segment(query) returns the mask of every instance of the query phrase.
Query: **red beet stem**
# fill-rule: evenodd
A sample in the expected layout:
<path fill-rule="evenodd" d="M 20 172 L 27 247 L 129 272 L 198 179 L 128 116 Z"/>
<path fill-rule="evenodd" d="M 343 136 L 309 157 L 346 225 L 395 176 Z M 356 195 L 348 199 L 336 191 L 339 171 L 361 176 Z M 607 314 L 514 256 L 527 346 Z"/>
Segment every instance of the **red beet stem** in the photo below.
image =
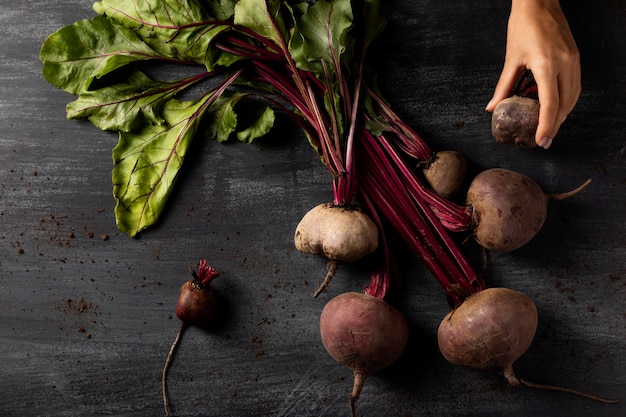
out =
<path fill-rule="evenodd" d="M 358 160 L 363 166 L 359 170 L 359 181 L 363 192 L 386 217 L 409 246 L 422 260 L 444 289 L 454 304 L 459 304 L 468 296 L 485 287 L 484 282 L 473 270 L 448 232 L 436 216 L 432 208 L 414 189 L 419 182 L 383 135 L 376 137 L 363 127 L 361 134 L 361 145 Z M 410 181 L 402 180 L 409 175 L 413 176 Z"/>
<path fill-rule="evenodd" d="M 207 265 L 206 260 L 202 259 L 199 264 L 197 274 L 197 279 L 201 286 L 206 286 L 214 279 L 218 276 L 218 272 L 212 267 Z"/>

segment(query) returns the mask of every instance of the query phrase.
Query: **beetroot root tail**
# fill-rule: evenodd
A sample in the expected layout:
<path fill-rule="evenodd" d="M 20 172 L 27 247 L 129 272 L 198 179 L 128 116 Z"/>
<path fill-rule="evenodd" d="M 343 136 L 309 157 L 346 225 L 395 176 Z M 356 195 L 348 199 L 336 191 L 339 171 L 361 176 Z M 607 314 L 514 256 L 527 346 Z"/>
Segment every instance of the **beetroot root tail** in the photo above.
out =
<path fill-rule="evenodd" d="M 534 383 L 523 379 L 520 379 L 521 384 L 532 388 L 564 392 L 576 395 L 596 401 L 598 401 L 607 404 L 614 404 L 619 402 L 619 400 L 608 399 L 595 395 L 572 389 L 569 388 L 550 385 Z"/>
<path fill-rule="evenodd" d="M 354 378 L 353 389 L 349 399 L 350 413 L 350 417 L 355 417 L 355 411 L 356 401 L 358 400 L 368 374 L 367 370 L 353 370 Z"/>
<path fill-rule="evenodd" d="M 186 328 L 186 324 L 182 322 L 178 332 L 173 343 L 172 344 L 168 354 L 166 360 L 162 373 L 162 390 L 164 411 L 165 415 L 169 417 L 169 407 L 167 391 L 167 374 L 170 367 L 175 352 L 180 342 L 182 335 Z"/>
<path fill-rule="evenodd" d="M 566 199 L 575 195 L 579 193 L 587 187 L 592 181 L 591 179 L 587 179 L 585 182 L 578 187 L 570 191 L 562 193 L 552 194 L 548 194 L 549 199 L 558 201 Z"/>
<path fill-rule="evenodd" d="M 338 267 L 338 262 L 334 260 L 330 260 L 327 264 L 327 272 L 325 278 L 321 284 L 314 293 L 313 297 L 316 298 L 326 289 L 333 277 Z"/>
<path fill-rule="evenodd" d="M 511 386 L 516 387 L 520 385 L 520 381 L 516 376 L 514 372 L 511 364 L 503 370 L 503 375 L 508 382 Z"/>

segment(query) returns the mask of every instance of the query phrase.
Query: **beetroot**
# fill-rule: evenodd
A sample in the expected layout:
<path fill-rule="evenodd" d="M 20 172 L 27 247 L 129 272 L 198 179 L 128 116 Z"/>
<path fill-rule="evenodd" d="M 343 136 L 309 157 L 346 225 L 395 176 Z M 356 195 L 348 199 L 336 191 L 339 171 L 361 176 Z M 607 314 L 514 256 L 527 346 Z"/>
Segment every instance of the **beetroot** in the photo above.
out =
<path fill-rule="evenodd" d="M 327 286 L 332 278 L 339 262 L 353 262 L 375 251 L 378 247 L 378 229 L 375 223 L 363 212 L 355 208 L 341 206 L 328 203 L 324 203 L 315 207 L 306 213 L 297 226 L 294 236 L 295 247 L 302 252 L 322 255 L 329 259 L 328 272 L 323 282 L 315 292 L 314 297 L 318 296 Z"/>
<path fill-rule="evenodd" d="M 484 171 L 475 177 L 470 185 L 467 195 L 467 205 L 472 209 L 472 220 L 474 227 L 474 238 L 484 248 L 495 251 L 513 251 L 524 245 L 536 235 L 543 225 L 547 216 L 547 205 L 549 201 L 565 199 L 581 191 L 592 181 L 588 180 L 579 187 L 569 192 L 558 194 L 547 194 L 540 188 L 538 184 L 528 177 L 516 172 L 500 168 L 493 168 Z"/>
<path fill-rule="evenodd" d="M 526 352 L 534 337 L 538 321 L 537 310 L 532 300 L 523 293 L 505 288 L 489 288 L 470 296 L 459 306 L 447 314 L 438 328 L 438 342 L 441 353 L 452 364 L 483 370 L 493 370 L 501 372 L 511 385 L 516 386 L 520 383 L 513 371 L 513 363 Z"/>
<path fill-rule="evenodd" d="M 188 326 L 193 326 L 206 327 L 210 325 L 214 322 L 216 310 L 216 298 L 213 290 L 209 284 L 218 276 L 217 270 L 207 265 L 205 260 L 201 260 L 199 265 L 198 272 L 192 271 L 193 279 L 185 282 L 180 289 L 176 307 L 176 316 L 181 320 L 181 325 L 174 341 L 171 346 L 162 373 L 162 390 L 165 416 L 169 415 L 169 410 L 166 381 L 169 368 L 175 352 L 180 342 L 183 333 Z"/>
<path fill-rule="evenodd" d="M 537 146 L 535 139 L 539 118 L 539 101 L 532 98 L 517 96 L 511 96 L 501 101 L 495 108 L 492 115 L 492 132 L 493 136 L 499 143 L 508 144 L 514 144 L 526 148 L 533 148 Z"/>
<path fill-rule="evenodd" d="M 353 262 L 376 250 L 378 243 L 378 230 L 375 224 L 360 210 L 324 203 L 315 207 L 305 214 L 296 228 L 294 239 L 296 248 L 303 252 L 322 255 L 329 259 L 344 262 Z"/>
<path fill-rule="evenodd" d="M 364 293 L 348 292 L 339 295 L 330 300 L 323 309 L 320 319 L 320 331 L 323 345 L 329 354 L 338 362 L 352 370 L 354 375 L 353 389 L 349 401 L 351 416 L 354 416 L 355 403 L 359 397 L 366 378 L 372 373 L 391 365 L 403 352 L 408 339 L 408 326 L 404 315 L 381 299 Z"/>
<path fill-rule="evenodd" d="M 470 296 L 460 305 L 445 316 L 438 329 L 438 345 L 443 356 L 452 364 L 475 369 L 500 372 L 511 386 L 524 385 L 533 388 L 565 392 L 608 404 L 616 403 L 620 400 L 607 399 L 599 396 L 568 388 L 531 382 L 516 376 L 513 367 L 514 362 L 526 352 L 533 340 L 538 325 L 538 316 L 535 304 L 528 296 L 518 291 L 506 288 L 488 288 Z"/>
<path fill-rule="evenodd" d="M 456 151 L 447 150 L 436 152 L 430 160 L 425 165 L 422 169 L 424 177 L 432 189 L 438 194 L 445 198 L 452 198 L 460 192 L 464 182 L 467 169 L 467 163 L 462 154 Z"/>

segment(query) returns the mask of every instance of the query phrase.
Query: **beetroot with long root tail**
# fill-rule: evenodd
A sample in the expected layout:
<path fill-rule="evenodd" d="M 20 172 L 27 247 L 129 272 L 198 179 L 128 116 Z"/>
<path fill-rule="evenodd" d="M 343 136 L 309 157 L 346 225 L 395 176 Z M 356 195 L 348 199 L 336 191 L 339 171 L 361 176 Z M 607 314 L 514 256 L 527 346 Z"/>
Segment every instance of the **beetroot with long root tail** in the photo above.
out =
<path fill-rule="evenodd" d="M 320 331 L 323 345 L 333 359 L 352 370 L 354 375 L 353 389 L 349 399 L 350 413 L 354 417 L 356 401 L 359 397 L 365 381 L 370 374 L 388 366 L 397 360 L 404 350 L 408 340 L 408 325 L 404 315 L 381 299 L 364 293 L 348 292 L 339 295 L 330 300 L 325 306 L 320 316 Z"/>
<path fill-rule="evenodd" d="M 563 193 L 545 193 L 534 180 L 522 174 L 507 169 L 497 168 L 492 168 L 483 171 L 474 178 L 469 187 L 467 194 L 467 206 L 471 209 L 474 237 L 477 242 L 487 250 L 508 252 L 518 249 L 530 241 L 541 229 L 547 217 L 547 209 L 549 201 L 558 201 L 574 196 L 588 186 L 591 181 L 590 178 L 573 190 Z"/>
<path fill-rule="evenodd" d="M 213 323 L 216 311 L 216 299 L 215 294 L 210 285 L 214 278 L 218 276 L 217 271 L 206 264 L 206 260 L 202 260 L 199 264 L 197 273 L 190 269 L 193 279 L 187 281 L 181 286 L 176 307 L 176 316 L 181 320 L 181 325 L 174 341 L 169 351 L 162 373 L 162 390 L 165 415 L 169 416 L 169 408 L 167 390 L 167 373 L 169 369 L 176 350 L 180 342 L 182 336 L 185 330 L 189 326 L 193 326 L 206 327 Z"/>
<path fill-rule="evenodd" d="M 534 302 L 524 293 L 506 288 L 488 288 L 470 296 L 459 306 L 448 313 L 438 327 L 438 345 L 443 356 L 452 364 L 476 369 L 500 372 L 511 386 L 525 385 L 529 387 L 566 392 L 606 403 L 615 403 L 619 401 L 607 399 L 594 395 L 563 387 L 533 383 L 517 377 L 513 369 L 513 363 L 524 354 L 532 343 L 538 323 L 538 314 Z"/>

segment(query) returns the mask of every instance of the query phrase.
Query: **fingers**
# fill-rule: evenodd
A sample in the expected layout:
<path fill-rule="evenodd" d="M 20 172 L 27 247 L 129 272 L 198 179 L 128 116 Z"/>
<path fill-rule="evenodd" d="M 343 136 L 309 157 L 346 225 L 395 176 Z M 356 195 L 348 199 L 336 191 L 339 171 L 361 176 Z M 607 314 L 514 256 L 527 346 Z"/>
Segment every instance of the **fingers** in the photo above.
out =
<path fill-rule="evenodd" d="M 485 110 L 492 113 L 497 104 L 505 98 L 509 97 L 519 77 L 524 70 L 524 68 L 516 67 L 505 64 L 491 99 L 487 105 Z"/>
<path fill-rule="evenodd" d="M 559 112 L 559 92 L 557 83 L 554 78 L 538 70 L 537 73 L 533 73 L 537 85 L 540 105 L 540 110 L 538 127 L 536 133 L 535 140 L 538 145 L 546 149 L 549 148 L 560 124 L 556 125 L 557 116 Z M 492 98 L 486 107 L 486 111 L 492 112 L 500 101 L 510 96 L 515 85 L 524 69 L 523 67 L 515 67 L 505 64 Z"/>
<path fill-rule="evenodd" d="M 535 138 L 537 144 L 546 149 L 550 147 L 554 138 L 558 132 L 562 124 L 573 109 L 577 101 L 581 91 L 580 82 L 580 74 L 576 71 L 564 72 L 559 74 L 548 71 L 537 70 L 533 73 L 537 84 L 540 106 L 539 121 Z"/>
<path fill-rule="evenodd" d="M 549 69 L 543 69 L 539 67 L 531 68 L 537 85 L 540 107 L 539 120 L 535 140 L 538 146 L 548 149 L 551 145 L 562 124 L 573 109 L 579 97 L 581 90 L 579 66 L 573 65 L 572 70 L 559 73 Z M 516 82 L 525 68 L 506 65 L 502 72 L 491 99 L 486 107 L 485 111 L 492 112 L 500 101 L 510 96 Z"/>
<path fill-rule="evenodd" d="M 534 75 L 537 86 L 540 105 L 539 112 L 539 120 L 535 138 L 536 144 L 548 150 L 561 123 L 557 124 L 557 116 L 559 112 L 559 107 L 560 103 L 559 96 L 558 82 L 555 75 L 548 74 L 542 71 L 535 71 Z"/>

